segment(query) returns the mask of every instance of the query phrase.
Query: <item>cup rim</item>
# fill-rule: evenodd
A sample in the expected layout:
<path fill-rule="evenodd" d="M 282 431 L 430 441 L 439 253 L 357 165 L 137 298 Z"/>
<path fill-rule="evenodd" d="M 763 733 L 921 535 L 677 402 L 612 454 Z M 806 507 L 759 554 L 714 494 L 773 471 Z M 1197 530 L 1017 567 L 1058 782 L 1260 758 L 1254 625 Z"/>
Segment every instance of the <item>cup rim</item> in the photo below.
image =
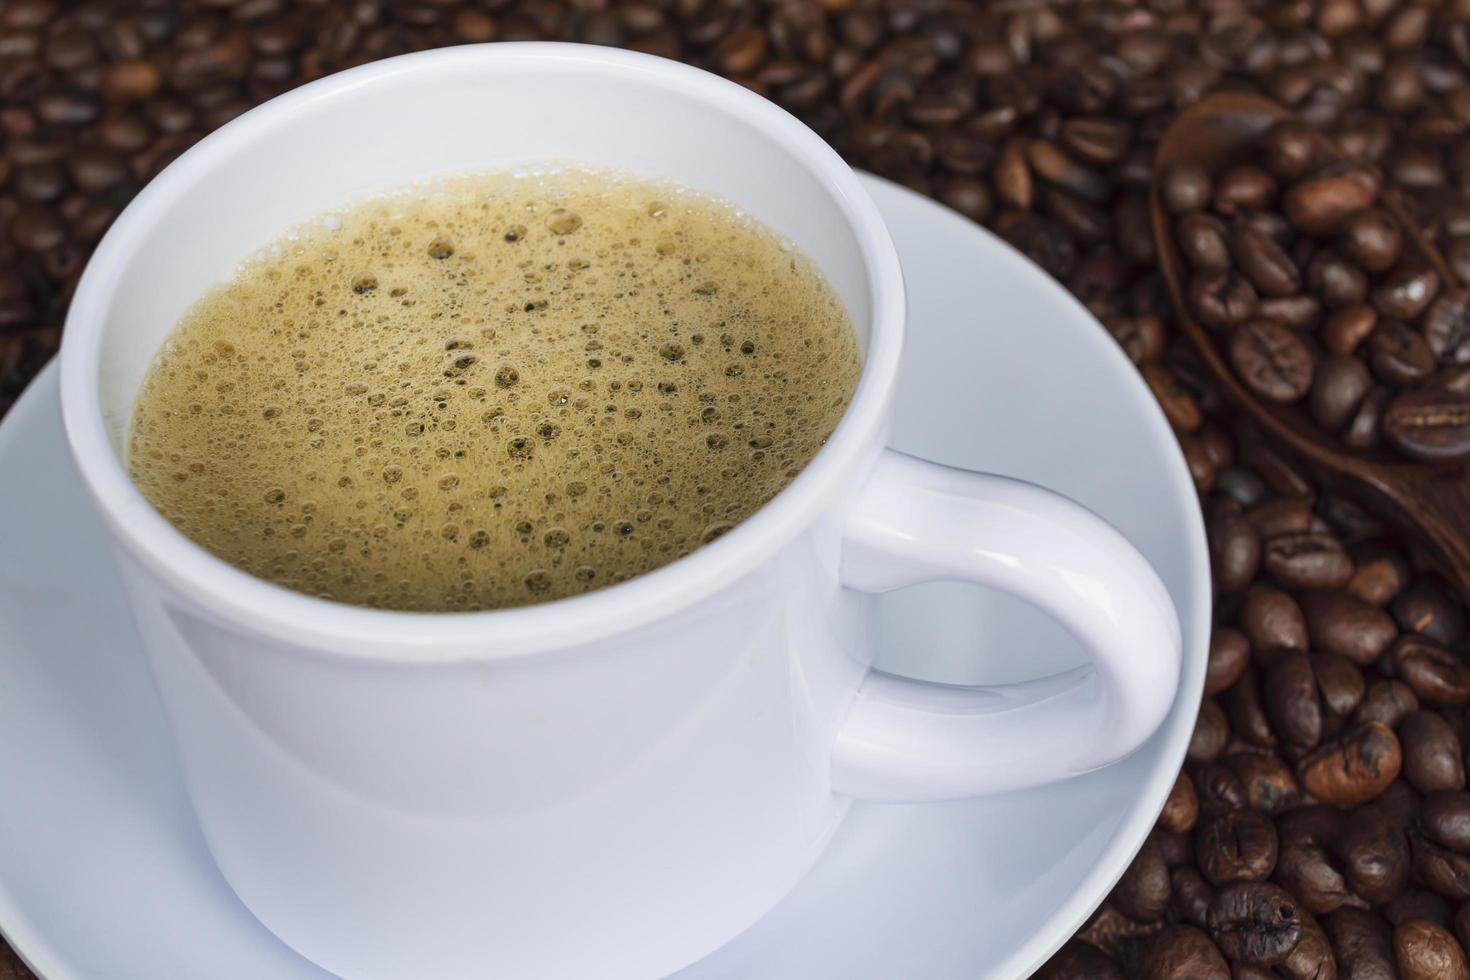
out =
<path fill-rule="evenodd" d="M 113 536 L 154 575 L 212 614 L 273 637 L 310 654 L 405 663 L 486 661 L 594 642 L 674 615 L 754 570 L 816 521 L 852 482 L 883 437 L 903 340 L 905 299 L 898 254 L 876 207 L 848 165 L 821 138 L 781 108 L 733 82 L 685 64 L 645 54 L 573 43 L 506 42 L 439 49 L 392 57 L 326 76 L 257 106 L 199 141 L 152 180 L 123 211 L 99 244 L 80 279 L 66 319 L 61 352 L 60 390 L 63 421 L 73 460 Z M 158 513 L 131 481 L 109 441 L 99 393 L 102 328 L 125 261 L 159 216 L 227 156 L 270 131 L 301 106 L 330 101 L 362 85 L 420 73 L 473 71 L 489 61 L 500 69 L 554 70 L 557 66 L 656 76 L 709 107 L 757 128 L 820 179 L 847 223 L 865 265 L 872 321 L 865 361 L 854 396 L 830 438 L 797 477 L 764 506 L 719 539 L 651 572 L 584 594 L 528 606 L 465 612 L 396 611 L 350 605 L 297 592 L 242 571 L 195 544 Z"/>

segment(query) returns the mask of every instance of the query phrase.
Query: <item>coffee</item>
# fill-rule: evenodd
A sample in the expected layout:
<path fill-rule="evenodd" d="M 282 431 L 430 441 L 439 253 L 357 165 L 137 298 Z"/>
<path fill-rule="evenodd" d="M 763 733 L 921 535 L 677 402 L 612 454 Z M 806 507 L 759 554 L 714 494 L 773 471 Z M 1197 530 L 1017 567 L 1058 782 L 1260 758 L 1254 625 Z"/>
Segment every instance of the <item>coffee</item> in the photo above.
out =
<path fill-rule="evenodd" d="M 856 386 L 861 356 L 843 305 L 812 263 L 739 209 L 683 189 L 607 173 L 566 170 L 458 178 L 374 199 L 312 223 L 247 260 L 233 279 L 202 298 L 176 325 L 141 386 L 133 414 L 128 461 L 133 479 L 158 510 L 189 537 L 236 567 L 302 592 L 363 606 L 438 611 L 507 607 L 583 593 L 655 569 L 712 540 L 763 505 L 798 473 L 830 435 Z"/>

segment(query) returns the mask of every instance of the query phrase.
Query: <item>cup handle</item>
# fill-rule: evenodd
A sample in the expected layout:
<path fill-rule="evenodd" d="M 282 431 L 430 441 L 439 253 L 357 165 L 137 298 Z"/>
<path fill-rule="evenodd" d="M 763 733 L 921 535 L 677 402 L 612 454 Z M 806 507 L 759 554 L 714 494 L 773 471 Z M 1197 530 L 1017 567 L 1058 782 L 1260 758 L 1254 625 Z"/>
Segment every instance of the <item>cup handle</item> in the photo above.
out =
<path fill-rule="evenodd" d="M 951 468 L 885 449 L 851 513 L 844 535 L 841 571 L 842 585 L 865 592 L 882 592 L 926 581 L 961 580 L 998 588 L 1037 606 L 1064 626 L 1089 652 L 1091 664 L 1037 680 L 1011 685 L 982 687 L 936 684 L 871 670 L 837 733 L 832 760 L 833 791 L 866 800 L 885 802 L 939 801 L 989 794 L 1049 783 L 1107 765 L 1134 751 L 1161 723 L 1176 694 L 1181 662 L 1181 631 L 1173 604 L 1157 573 L 1120 532 L 1083 506 L 1047 489 L 1014 479 Z"/>

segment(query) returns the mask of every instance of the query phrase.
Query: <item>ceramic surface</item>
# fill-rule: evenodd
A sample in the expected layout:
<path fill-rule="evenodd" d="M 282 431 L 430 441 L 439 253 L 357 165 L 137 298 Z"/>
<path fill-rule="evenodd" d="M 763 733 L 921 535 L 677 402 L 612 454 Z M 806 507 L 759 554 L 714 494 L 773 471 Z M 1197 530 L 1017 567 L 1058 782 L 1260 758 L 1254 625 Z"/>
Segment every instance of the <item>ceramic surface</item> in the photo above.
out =
<path fill-rule="evenodd" d="M 1118 765 L 1046 788 L 945 805 L 856 806 L 813 872 L 762 921 L 684 973 L 698 977 L 1011 977 L 1025 974 L 1066 938 L 1121 873 L 1154 818 L 1182 758 L 1198 701 L 1208 629 L 1208 574 L 1198 512 L 1177 448 L 1146 391 L 1100 329 L 1058 288 L 986 233 L 906 192 L 868 180 L 903 256 L 915 325 L 899 388 L 894 445 L 935 459 L 1047 483 L 1087 503 L 1126 533 L 1159 569 L 1179 609 L 1187 648 L 1180 691 L 1163 726 L 1140 751 Z M 43 976 L 50 978 L 186 976 L 292 978 L 322 977 L 250 918 L 215 871 L 194 827 L 152 688 L 95 520 L 60 444 L 53 373 L 48 371 L 0 429 L 2 465 L 29 478 L 9 483 L 0 517 L 0 771 L 7 785 L 27 787 L 24 804 L 0 812 L 0 925 Z M 879 665 L 944 681 L 1002 683 L 1075 666 L 1082 655 L 1058 626 L 1015 600 L 962 585 L 928 585 L 883 598 L 879 614 Z M 1006 330 L 978 330 L 982 320 L 1005 322 Z"/>

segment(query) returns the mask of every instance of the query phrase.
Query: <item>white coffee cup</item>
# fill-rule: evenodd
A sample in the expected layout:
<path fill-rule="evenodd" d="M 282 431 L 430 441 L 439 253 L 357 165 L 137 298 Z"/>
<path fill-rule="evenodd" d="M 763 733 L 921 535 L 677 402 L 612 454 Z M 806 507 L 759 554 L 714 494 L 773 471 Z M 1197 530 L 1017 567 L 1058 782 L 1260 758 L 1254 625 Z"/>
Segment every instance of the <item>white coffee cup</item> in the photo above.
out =
<path fill-rule="evenodd" d="M 1106 765 L 1134 750 L 1163 719 L 1177 687 L 1181 639 L 1172 603 L 1152 569 L 1120 534 L 1083 508 L 1035 485 L 935 466 L 885 449 L 906 313 L 899 260 L 875 207 L 840 157 L 788 114 L 733 83 L 667 60 L 580 45 L 509 44 L 445 49 L 390 59 L 317 81 L 241 116 L 185 153 L 138 196 L 106 235 L 79 284 L 67 323 L 60 378 L 66 431 L 80 473 L 105 518 L 210 852 L 241 899 L 268 928 L 311 960 L 347 979 L 659 977 L 705 955 L 756 921 L 809 869 L 855 799 L 883 801 L 941 800 L 1034 786 Z M 254 250 L 313 214 L 437 174 L 496 169 L 529 161 L 573 161 L 668 178 L 740 203 L 817 261 L 846 304 L 866 355 L 858 391 L 828 445 L 776 499 L 718 541 L 657 571 L 589 595 L 505 611 L 423 615 L 343 606 L 284 590 L 218 561 L 173 529 L 130 483 L 121 458 L 133 396 L 156 350 L 186 307 Z M 1002 689 L 947 687 L 871 672 L 870 593 L 935 579 L 974 581 L 1013 593 L 1051 613 L 1091 652 L 1090 668 Z M 977 310 L 954 310 L 974 330 L 1011 330 Z"/>

